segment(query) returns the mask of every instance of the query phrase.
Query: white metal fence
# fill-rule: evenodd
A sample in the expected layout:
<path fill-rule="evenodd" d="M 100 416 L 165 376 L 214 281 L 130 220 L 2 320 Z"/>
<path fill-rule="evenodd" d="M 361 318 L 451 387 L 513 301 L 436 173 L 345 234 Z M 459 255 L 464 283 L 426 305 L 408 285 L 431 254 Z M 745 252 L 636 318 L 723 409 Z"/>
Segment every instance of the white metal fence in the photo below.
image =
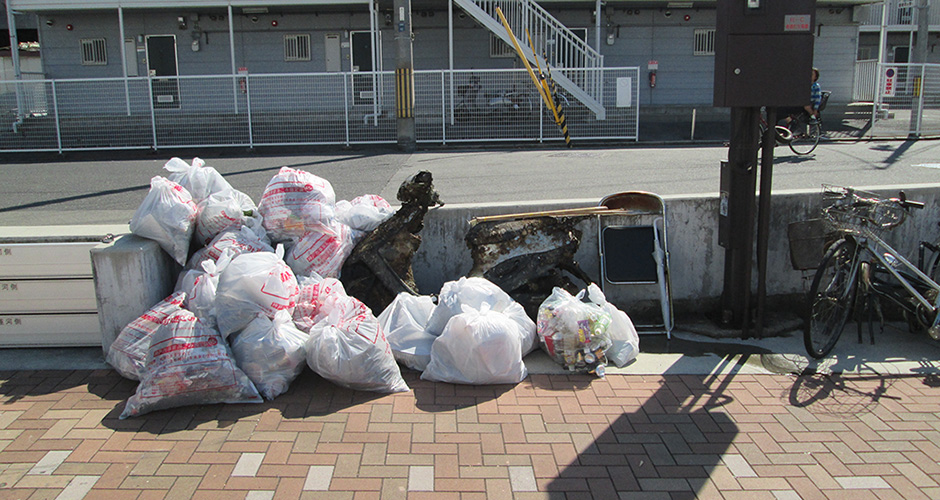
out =
<path fill-rule="evenodd" d="M 902 137 L 912 134 L 920 136 L 935 136 L 940 134 L 940 64 L 909 64 L 881 63 L 878 67 L 878 77 L 875 92 L 873 120 L 870 135 L 874 137 Z"/>
<path fill-rule="evenodd" d="M 136 78 L 0 81 L 0 151 L 9 152 L 207 147 L 298 145 L 341 145 L 395 143 L 397 139 L 394 78 L 393 72 L 325 73 L 192 76 L 169 78 Z M 416 139 L 420 143 L 563 141 L 562 135 L 525 70 L 415 71 Z M 637 139 L 639 68 L 631 67 L 597 69 L 604 86 L 606 120 L 599 120 L 585 106 L 560 91 L 572 140 Z"/>

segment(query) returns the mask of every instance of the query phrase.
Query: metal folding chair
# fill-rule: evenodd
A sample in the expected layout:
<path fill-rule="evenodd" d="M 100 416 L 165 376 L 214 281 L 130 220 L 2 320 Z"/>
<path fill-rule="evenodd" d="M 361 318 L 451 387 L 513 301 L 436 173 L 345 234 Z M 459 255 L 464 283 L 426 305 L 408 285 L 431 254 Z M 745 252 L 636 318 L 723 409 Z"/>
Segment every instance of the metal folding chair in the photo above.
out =
<path fill-rule="evenodd" d="M 647 192 L 634 191 L 613 194 L 605 197 L 600 201 L 599 206 L 611 209 L 622 209 L 624 213 L 598 215 L 598 241 L 601 272 L 601 288 L 606 294 L 609 287 L 616 285 L 656 285 L 658 289 L 662 323 L 635 325 L 641 333 L 665 333 L 670 339 L 674 323 L 673 318 L 665 203 L 659 195 Z"/>

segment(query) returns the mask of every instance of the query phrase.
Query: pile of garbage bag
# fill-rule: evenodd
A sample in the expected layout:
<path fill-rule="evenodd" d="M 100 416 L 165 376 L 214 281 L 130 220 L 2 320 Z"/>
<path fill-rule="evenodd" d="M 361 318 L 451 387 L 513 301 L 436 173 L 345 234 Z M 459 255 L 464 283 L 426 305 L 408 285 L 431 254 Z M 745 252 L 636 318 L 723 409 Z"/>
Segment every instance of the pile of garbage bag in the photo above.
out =
<path fill-rule="evenodd" d="M 345 261 L 359 241 L 394 214 L 391 205 L 375 194 L 337 201 L 330 182 L 306 171 L 282 167 L 266 186 L 257 206 L 248 195 L 234 189 L 219 172 L 198 158 L 189 163 L 174 157 L 165 166 L 169 177 L 153 176 L 150 190 L 130 221 L 131 233 L 156 241 L 182 268 L 173 293 L 124 327 L 106 354 L 106 360 L 124 377 L 140 382 L 134 395 L 130 397 L 120 418 L 191 404 L 256 403 L 282 395 L 307 366 L 325 380 L 350 389 L 390 393 L 409 391 L 398 364 L 420 372 L 423 380 L 465 384 L 513 384 L 528 376 L 523 357 L 541 347 L 550 357 L 568 368 L 602 375 L 605 363 L 626 364 L 638 354 L 638 338 L 629 317 L 608 303 L 594 284 L 575 297 L 558 288 L 541 306 L 536 323 L 510 295 L 483 277 L 462 278 L 444 284 L 436 296 L 401 293 L 377 316 L 358 298 L 348 295 L 339 277 Z"/>

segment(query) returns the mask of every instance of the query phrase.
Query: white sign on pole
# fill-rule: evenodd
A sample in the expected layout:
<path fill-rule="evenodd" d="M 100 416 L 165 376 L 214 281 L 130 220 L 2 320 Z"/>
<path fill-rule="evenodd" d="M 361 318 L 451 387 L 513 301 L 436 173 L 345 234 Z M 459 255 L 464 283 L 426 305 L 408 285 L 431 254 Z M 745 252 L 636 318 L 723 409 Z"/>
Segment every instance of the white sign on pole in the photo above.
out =
<path fill-rule="evenodd" d="M 891 97 L 895 96 L 896 87 L 897 69 L 896 67 L 886 67 L 884 75 L 884 85 L 882 91 L 882 95 L 885 97 Z"/>

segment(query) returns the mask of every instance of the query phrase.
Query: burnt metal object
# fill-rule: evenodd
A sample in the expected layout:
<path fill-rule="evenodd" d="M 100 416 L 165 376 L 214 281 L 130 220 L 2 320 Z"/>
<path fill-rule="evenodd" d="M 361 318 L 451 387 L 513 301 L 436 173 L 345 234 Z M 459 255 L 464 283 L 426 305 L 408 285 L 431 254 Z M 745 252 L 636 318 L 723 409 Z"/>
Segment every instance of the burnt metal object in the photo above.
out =
<path fill-rule="evenodd" d="M 580 220 L 575 217 L 561 217 L 538 216 L 512 220 L 496 220 L 478 223 L 471 228 L 465 239 L 470 250 L 474 265 L 468 275 L 486 278 L 501 288 L 522 305 L 531 317 L 536 317 L 539 305 L 551 294 L 554 287 L 561 287 L 572 293 L 583 287 L 577 287 L 570 277 L 580 280 L 585 286 L 592 281 L 576 262 L 574 256 L 580 244 L 582 233 L 575 227 Z"/>
<path fill-rule="evenodd" d="M 430 208 L 443 205 L 433 185 L 431 172 L 421 171 L 409 178 L 400 186 L 397 197 L 402 204 L 398 211 L 367 235 L 358 243 L 344 263 L 340 278 L 348 294 L 359 299 L 377 314 L 384 310 L 401 291 L 418 295 L 412 268 L 412 261 L 421 241 L 419 233 L 423 227 L 424 218 Z"/>

